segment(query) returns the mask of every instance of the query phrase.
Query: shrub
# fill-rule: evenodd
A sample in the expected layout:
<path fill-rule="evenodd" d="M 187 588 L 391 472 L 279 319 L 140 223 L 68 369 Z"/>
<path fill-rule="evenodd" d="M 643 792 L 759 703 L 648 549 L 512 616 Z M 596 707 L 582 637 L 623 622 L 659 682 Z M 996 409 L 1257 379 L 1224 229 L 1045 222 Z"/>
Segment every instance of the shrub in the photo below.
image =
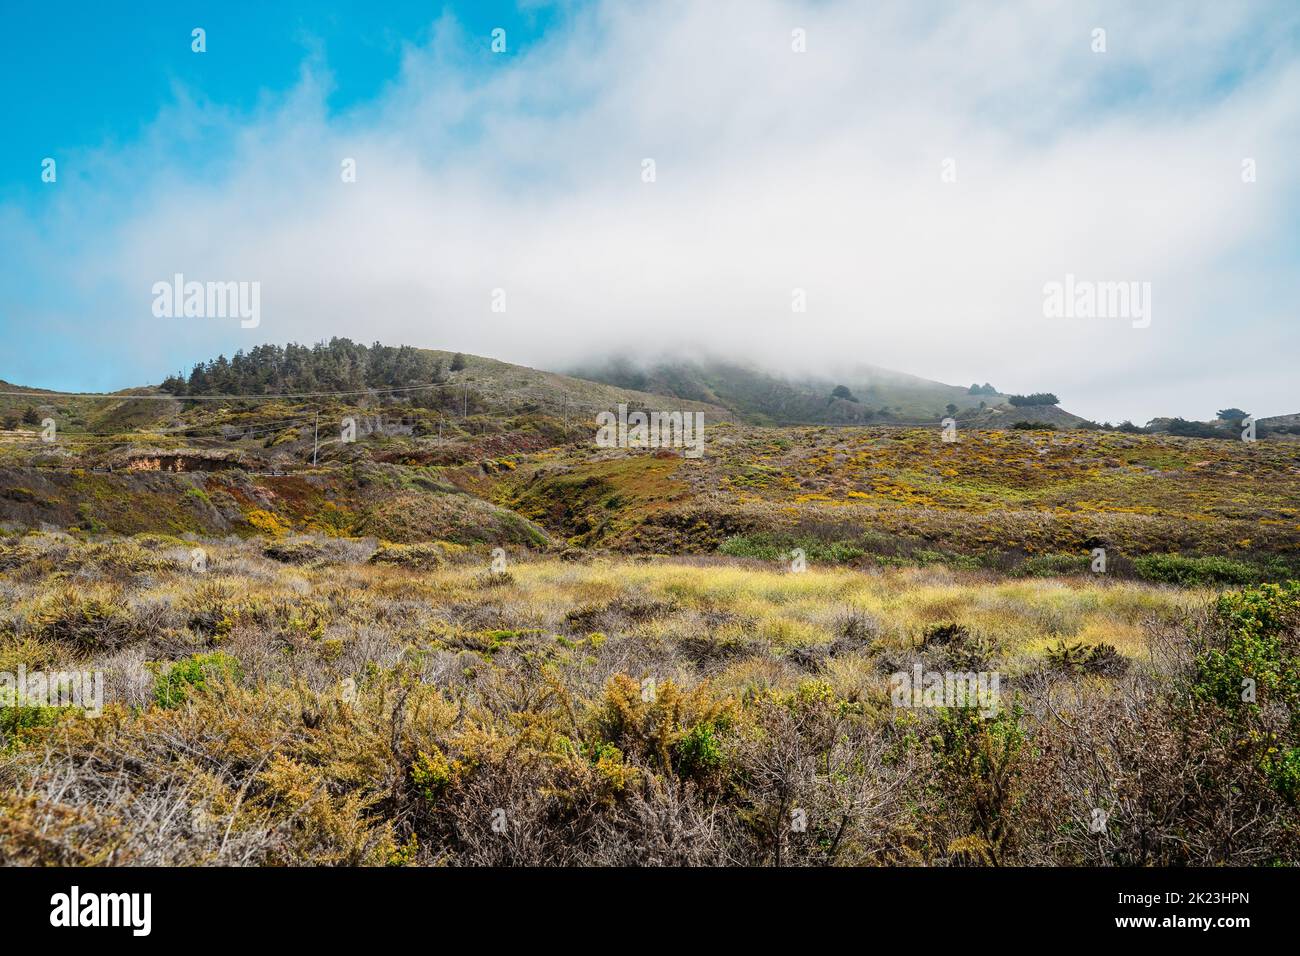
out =
<path fill-rule="evenodd" d="M 252 509 L 246 516 L 248 523 L 262 533 L 274 536 L 284 535 L 289 529 L 290 525 L 286 520 L 271 512 L 261 509 Z"/>
<path fill-rule="evenodd" d="M 1233 719 L 1233 737 L 1244 747 L 1272 789 L 1294 804 L 1300 797 L 1300 634 L 1300 582 L 1291 581 L 1285 585 L 1267 584 L 1219 597 L 1213 609 L 1214 635 L 1209 646 L 1195 660 L 1192 687 L 1195 698 L 1221 708 Z"/>
<path fill-rule="evenodd" d="M 212 684 L 228 681 L 233 682 L 239 680 L 241 671 L 238 661 L 229 655 L 219 652 L 208 654 L 199 654 L 175 663 L 157 678 L 154 689 L 155 701 L 161 708 L 170 709 L 178 707 L 195 691 L 204 691 Z"/>
<path fill-rule="evenodd" d="M 1169 434 L 1184 437 L 1213 438 L 1222 438 L 1227 437 L 1228 433 L 1212 424 L 1203 422 L 1191 421 L 1176 417 L 1170 419 L 1166 427 Z"/>
<path fill-rule="evenodd" d="M 950 622 L 931 626 L 925 630 L 922 639 L 922 647 L 931 647 L 944 646 L 965 641 L 971 638 L 970 631 L 963 625 Z"/>
<path fill-rule="evenodd" d="M 715 731 L 728 725 L 733 708 L 732 702 L 715 700 L 704 684 L 685 692 L 670 680 L 658 685 L 654 694 L 644 694 L 640 682 L 625 674 L 615 674 L 606 684 L 604 699 L 594 716 L 593 729 L 598 741 L 612 744 L 624 754 L 635 757 L 661 769 L 684 766 L 679 762 L 684 759 L 692 770 L 705 768 L 714 757 Z M 682 740 L 691 740 L 679 748 Z"/>
<path fill-rule="evenodd" d="M 1018 707 L 1001 709 L 994 717 L 986 717 L 971 708 L 940 710 L 936 734 L 931 739 L 937 785 L 947 802 L 946 812 L 955 836 L 949 840 L 946 850 L 960 861 L 1000 865 L 1010 852 L 1016 832 L 1016 811 L 1025 791 L 1023 782 L 1029 740 L 1021 723 L 1022 712 Z"/>
<path fill-rule="evenodd" d="M 1095 674 L 1107 676 L 1119 676 L 1128 669 L 1129 663 L 1112 644 L 1104 643 L 1089 645 L 1079 642 L 1067 642 L 1061 638 L 1056 646 L 1049 648 L 1046 653 L 1047 664 L 1051 669 L 1068 672 Z"/>
<path fill-rule="evenodd" d="M 678 773 L 683 776 L 704 776 L 719 769 L 723 762 L 723 754 L 716 724 L 710 720 L 696 724 L 680 738 L 674 748 L 675 764 Z"/>
<path fill-rule="evenodd" d="M 13 706 L 0 706 L 0 754 L 7 749 L 21 746 L 25 736 L 38 729 L 56 724 L 62 715 L 77 710 L 72 707 L 52 707 L 17 704 Z"/>
<path fill-rule="evenodd" d="M 1247 704 L 1243 697 L 1243 681 L 1252 681 L 1258 691 L 1281 691 L 1289 704 L 1300 704 L 1300 661 L 1292 654 L 1285 654 L 1284 636 L 1300 624 L 1300 582 L 1290 582 L 1284 586 L 1268 584 L 1221 596 L 1213 607 L 1214 620 L 1223 635 L 1218 646 L 1210 648 L 1197 658 L 1194 688 L 1197 694 L 1232 711 L 1242 710 Z"/>
<path fill-rule="evenodd" d="M 305 540 L 275 541 L 266 546 L 263 550 L 263 554 L 274 560 L 291 564 L 305 564 L 324 558 L 325 550 L 317 543 Z"/>
<path fill-rule="evenodd" d="M 145 628 L 121 602 L 116 592 L 103 588 L 90 589 L 84 592 L 68 587 L 40 599 L 27 621 L 40 639 L 69 644 L 86 651 L 117 649 L 143 636 Z"/>
<path fill-rule="evenodd" d="M 1047 577 L 1071 574 L 1079 574 L 1089 572 L 1091 565 L 1091 558 L 1087 556 L 1067 554 L 1043 554 L 1024 559 L 1012 572 L 1018 576 L 1039 577 Z"/>
<path fill-rule="evenodd" d="M 1258 570 L 1249 564 L 1218 556 L 1190 557 L 1174 554 L 1157 554 L 1137 557 L 1132 562 L 1138 576 L 1146 580 L 1183 586 L 1195 586 L 1221 584 L 1240 585 L 1255 583 L 1260 577 Z"/>
<path fill-rule="evenodd" d="M 717 548 L 720 553 L 734 557 L 747 557 L 770 561 L 786 560 L 793 549 L 801 548 L 809 561 L 830 564 L 840 564 L 852 561 L 866 553 L 864 549 L 851 541 L 839 540 L 827 541 L 819 538 L 786 536 L 761 533 L 753 535 L 738 535 L 725 538 Z"/>
<path fill-rule="evenodd" d="M 837 616 L 834 622 L 834 629 L 836 649 L 853 650 L 867 646 L 877 639 L 881 630 L 880 621 L 867 612 L 851 607 Z"/>
<path fill-rule="evenodd" d="M 438 747 L 434 746 L 431 753 L 420 751 L 411 768 L 412 781 L 425 800 L 435 804 L 446 788 L 460 771 L 459 765 L 453 765 Z"/>
<path fill-rule="evenodd" d="M 433 543 L 399 544 L 383 542 L 371 557 L 370 562 L 376 564 L 386 564 L 417 569 L 433 569 L 442 566 L 449 554 L 465 551 L 464 546 L 450 546 L 441 542 Z"/>

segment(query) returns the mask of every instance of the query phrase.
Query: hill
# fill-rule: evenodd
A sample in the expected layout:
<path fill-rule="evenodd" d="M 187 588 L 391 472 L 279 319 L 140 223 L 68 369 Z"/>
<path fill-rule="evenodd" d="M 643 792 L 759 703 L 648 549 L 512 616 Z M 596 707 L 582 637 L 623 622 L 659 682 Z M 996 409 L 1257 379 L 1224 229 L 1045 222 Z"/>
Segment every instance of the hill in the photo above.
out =
<path fill-rule="evenodd" d="M 1274 416 L 1258 419 L 1258 427 L 1268 437 L 1300 439 L 1300 413 L 1293 413 L 1284 415 Z"/>
<path fill-rule="evenodd" d="M 1055 405 L 1014 406 L 1010 404 L 1000 404 L 980 411 L 965 423 L 968 427 L 991 428 L 1009 428 L 1021 423 L 1053 426 L 1059 429 L 1076 428 L 1086 424 L 1087 420 L 1066 411 Z"/>
<path fill-rule="evenodd" d="M 189 441 L 239 443 L 248 449 L 276 447 L 283 451 L 300 450 L 303 442 L 313 444 L 319 421 L 332 434 L 344 418 L 365 419 L 362 430 L 370 433 L 374 414 L 382 410 L 397 418 L 396 431 L 454 434 L 459 425 L 478 416 L 537 414 L 574 424 L 623 403 L 634 409 L 700 411 L 712 422 L 731 420 L 734 414 L 719 405 L 591 381 L 478 356 L 435 350 L 360 345 L 338 338 L 313 346 L 266 346 L 197 364 L 190 374 L 169 376 L 158 386 L 143 386 L 101 395 L 71 395 L 1 383 L 0 422 L 9 438 L 35 436 L 42 421 L 53 417 L 62 436 L 83 445 L 142 444 L 170 448 Z M 467 430 L 482 433 L 491 427 L 481 420 Z M 311 425 L 311 442 L 302 430 Z"/>
<path fill-rule="evenodd" d="M 420 349 L 380 352 L 337 339 L 288 370 L 259 364 L 284 355 L 273 350 L 252 362 L 205 363 L 198 394 L 171 394 L 153 386 L 102 396 L 70 396 L 13 388 L 12 403 L 58 422 L 57 441 L 42 442 L 30 421 L 0 434 L 0 521 L 97 533 L 159 532 L 201 535 L 315 533 L 413 543 L 425 541 L 685 554 L 773 552 L 798 543 L 847 560 L 947 560 L 995 566 L 1043 555 L 1077 556 L 1098 545 L 1132 555 L 1237 556 L 1255 569 L 1231 574 L 1266 576 L 1295 561 L 1296 444 L 1245 443 L 1079 429 L 1082 420 L 1054 405 L 996 405 L 958 409 L 958 442 L 940 442 L 939 413 L 917 428 L 889 414 L 867 425 L 760 426 L 742 422 L 735 408 L 794 416 L 864 405 L 857 393 L 953 397 L 954 388 L 890 373 L 844 386 L 851 397 L 816 397 L 829 381 L 784 379 L 737 365 L 664 366 L 642 374 L 624 368 L 626 385 L 596 382 L 479 357 Z M 705 456 L 692 462 L 673 450 L 595 447 L 594 413 L 623 402 L 642 409 L 703 409 L 708 423 Z M 371 384 L 358 389 L 223 397 L 221 376 L 244 381 L 269 374 L 268 385 Z M 421 383 L 390 375 L 399 352 L 404 363 L 440 381 Z M 1020 422 L 1055 425 L 1055 431 L 1013 429 Z M 192 387 L 178 376 L 163 383 L 172 389 Z"/>
<path fill-rule="evenodd" d="M 956 406 L 958 417 L 970 417 L 986 407 L 1003 404 L 1008 397 L 998 392 L 972 394 L 968 387 L 951 385 L 864 364 L 835 374 L 787 376 L 750 364 L 721 360 L 662 362 L 641 366 L 617 358 L 578 366 L 569 371 L 584 379 L 722 405 L 744 420 L 756 424 L 856 424 L 937 421 L 948 413 L 948 405 Z"/>

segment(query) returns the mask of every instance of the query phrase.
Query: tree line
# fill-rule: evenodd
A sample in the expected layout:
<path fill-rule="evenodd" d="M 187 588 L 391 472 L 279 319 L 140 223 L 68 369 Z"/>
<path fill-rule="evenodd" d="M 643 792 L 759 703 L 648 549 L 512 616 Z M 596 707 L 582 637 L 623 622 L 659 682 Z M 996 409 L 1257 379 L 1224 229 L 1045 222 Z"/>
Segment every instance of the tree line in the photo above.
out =
<path fill-rule="evenodd" d="M 241 350 L 228 359 L 225 355 L 195 365 L 188 375 L 181 373 L 169 376 L 161 383 L 161 389 L 176 396 L 193 396 L 213 394 L 272 394 L 317 391 L 339 391 L 391 388 L 447 381 L 447 371 L 442 361 L 427 351 L 408 346 L 384 346 L 377 342 L 368 347 L 345 338 L 335 338 L 310 346 L 291 343 L 283 347 L 272 344 L 257 346 L 246 352 Z M 464 358 L 458 354 L 450 365 L 453 371 L 464 367 Z"/>

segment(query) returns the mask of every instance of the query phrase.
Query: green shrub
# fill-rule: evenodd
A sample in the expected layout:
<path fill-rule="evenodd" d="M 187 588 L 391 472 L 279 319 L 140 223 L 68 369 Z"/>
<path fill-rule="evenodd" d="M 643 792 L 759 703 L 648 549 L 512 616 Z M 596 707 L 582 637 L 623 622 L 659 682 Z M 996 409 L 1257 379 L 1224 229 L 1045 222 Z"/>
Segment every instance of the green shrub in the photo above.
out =
<path fill-rule="evenodd" d="M 969 640 L 971 636 L 969 629 L 961 624 L 953 622 L 931 625 L 925 631 L 922 638 L 922 647 L 931 647 L 944 646 Z"/>
<path fill-rule="evenodd" d="M 1259 570 L 1253 565 L 1219 556 L 1189 557 L 1173 554 L 1144 555 L 1134 559 L 1133 565 L 1138 576 L 1146 580 L 1183 586 L 1195 586 L 1221 584 L 1244 585 L 1256 583 L 1261 577 Z"/>
<path fill-rule="evenodd" d="M 1251 704 L 1242 698 L 1244 682 L 1253 680 L 1257 695 L 1262 693 L 1279 694 L 1300 715 L 1300 661 L 1284 647 L 1284 636 L 1300 622 L 1300 582 L 1290 582 L 1284 586 L 1268 584 L 1221 596 L 1216 602 L 1213 611 L 1215 622 L 1224 635 L 1218 646 L 1212 646 L 1197 658 L 1194 692 L 1236 713 Z"/>
<path fill-rule="evenodd" d="M 690 728 L 676 743 L 674 756 L 677 771 L 681 776 L 692 777 L 705 775 L 720 768 L 723 762 L 723 754 L 716 723 L 710 721 L 699 723 Z"/>
<path fill-rule="evenodd" d="M 93 507 L 87 502 L 82 502 L 76 507 L 80 530 L 90 534 L 104 534 L 108 528 L 95 516 Z"/>
<path fill-rule="evenodd" d="M 195 691 L 205 691 L 209 685 L 226 681 L 235 682 L 241 677 L 241 669 L 237 660 L 229 655 L 219 652 L 208 654 L 198 654 L 175 663 L 157 678 L 154 690 L 155 700 L 161 708 L 170 709 L 178 707 Z"/>
<path fill-rule="evenodd" d="M 1029 749 L 1028 737 L 1021 721 L 1023 712 L 1017 707 L 1000 709 L 994 717 L 983 717 L 977 709 L 961 708 L 939 710 L 936 732 L 930 742 L 935 762 L 935 784 L 944 797 L 956 832 L 963 834 L 952 840 L 946 850 L 956 858 L 998 866 L 1007 856 L 1016 833 L 1015 814 L 1025 794 L 1024 778 Z"/>
<path fill-rule="evenodd" d="M 51 707 L 19 704 L 14 706 L 0 706 L 0 752 L 20 746 L 23 736 L 32 730 L 56 724 L 62 715 L 76 709 L 69 707 Z"/>
<path fill-rule="evenodd" d="M 432 752 L 420 751 L 411 766 L 412 781 L 423 798 L 430 803 L 436 803 L 446 788 L 453 780 L 455 772 L 452 762 L 434 745 Z"/>
<path fill-rule="evenodd" d="M 1078 555 L 1055 553 L 1034 556 L 1026 559 L 1017 566 L 1013 572 L 1016 576 L 1045 577 L 1086 573 L 1091 569 L 1091 557 L 1084 555 Z"/>
<path fill-rule="evenodd" d="M 763 533 L 751 535 L 740 535 L 727 538 L 717 547 L 720 553 L 734 557 L 746 557 L 769 561 L 786 560 L 793 549 L 803 549 L 808 561 L 827 564 L 847 563 L 865 554 L 865 550 L 852 542 L 841 540 L 826 541 L 818 538 L 785 536 Z"/>
<path fill-rule="evenodd" d="M 1192 689 L 1194 698 L 1221 707 L 1233 722 L 1232 736 L 1254 756 L 1255 764 L 1273 789 L 1294 803 L 1300 796 L 1300 642 L 1300 582 L 1292 581 L 1284 585 L 1266 584 L 1221 596 L 1213 608 L 1214 639 L 1195 661 Z"/>

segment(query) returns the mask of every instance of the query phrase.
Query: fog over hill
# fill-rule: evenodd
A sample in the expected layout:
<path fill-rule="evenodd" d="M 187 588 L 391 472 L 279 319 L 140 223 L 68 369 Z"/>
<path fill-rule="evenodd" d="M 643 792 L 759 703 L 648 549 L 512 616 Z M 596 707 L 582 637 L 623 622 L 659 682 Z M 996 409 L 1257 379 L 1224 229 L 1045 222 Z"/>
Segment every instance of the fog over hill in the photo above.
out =
<path fill-rule="evenodd" d="M 936 419 L 950 412 L 971 414 L 1006 401 L 1006 396 L 992 389 L 973 394 L 970 386 L 954 386 L 895 371 L 865 365 L 847 366 L 835 372 L 785 374 L 757 364 L 724 359 L 674 361 L 667 359 L 640 365 L 622 357 L 573 367 L 573 373 L 582 378 L 724 405 L 750 421 L 780 424 L 811 423 L 861 423 Z"/>
<path fill-rule="evenodd" d="M 1137 6 L 1094 12 L 1058 2 L 990 11 L 981 5 L 817 4 L 799 11 L 764 0 L 742 4 L 592 4 L 549 35 L 497 58 L 466 55 L 483 44 L 449 14 L 404 53 L 401 72 L 373 98 L 342 114 L 332 110 L 329 56 L 305 59 L 295 88 L 270 94 L 251 116 L 180 93 L 155 116 L 140 116 L 141 140 L 73 162 L 37 206 L 0 209 L 12 237 L 0 267 L 0 323 L 13 323 L 0 378 L 48 387 L 120 389 L 189 357 L 337 335 L 459 350 L 554 369 L 614 352 L 639 357 L 667 348 L 675 362 L 709 352 L 803 376 L 851 357 L 957 384 L 974 375 L 1015 393 L 1048 386 L 1089 419 L 1207 418 L 1230 403 L 1269 416 L 1297 410 L 1288 358 L 1300 347 L 1291 313 L 1300 277 L 1293 264 L 1300 73 L 1288 55 L 1296 11 L 1243 4 L 1204 5 L 1195 16 L 1152 17 Z M 158 318 L 150 312 L 150 286 L 181 271 L 193 279 L 261 282 L 261 323 Z M 1044 286 L 1070 278 L 1151 285 L 1144 321 L 1045 314 Z M 1104 56 L 1089 49 L 1099 18 L 1112 39 Z M 356 159 L 356 182 L 340 183 L 340 157 Z M 807 53 L 791 52 L 792 22 L 807 34 Z M 1242 182 L 1243 156 L 1258 166 L 1258 180 Z M 196 165 L 189 143 L 202 142 L 210 161 Z"/>

